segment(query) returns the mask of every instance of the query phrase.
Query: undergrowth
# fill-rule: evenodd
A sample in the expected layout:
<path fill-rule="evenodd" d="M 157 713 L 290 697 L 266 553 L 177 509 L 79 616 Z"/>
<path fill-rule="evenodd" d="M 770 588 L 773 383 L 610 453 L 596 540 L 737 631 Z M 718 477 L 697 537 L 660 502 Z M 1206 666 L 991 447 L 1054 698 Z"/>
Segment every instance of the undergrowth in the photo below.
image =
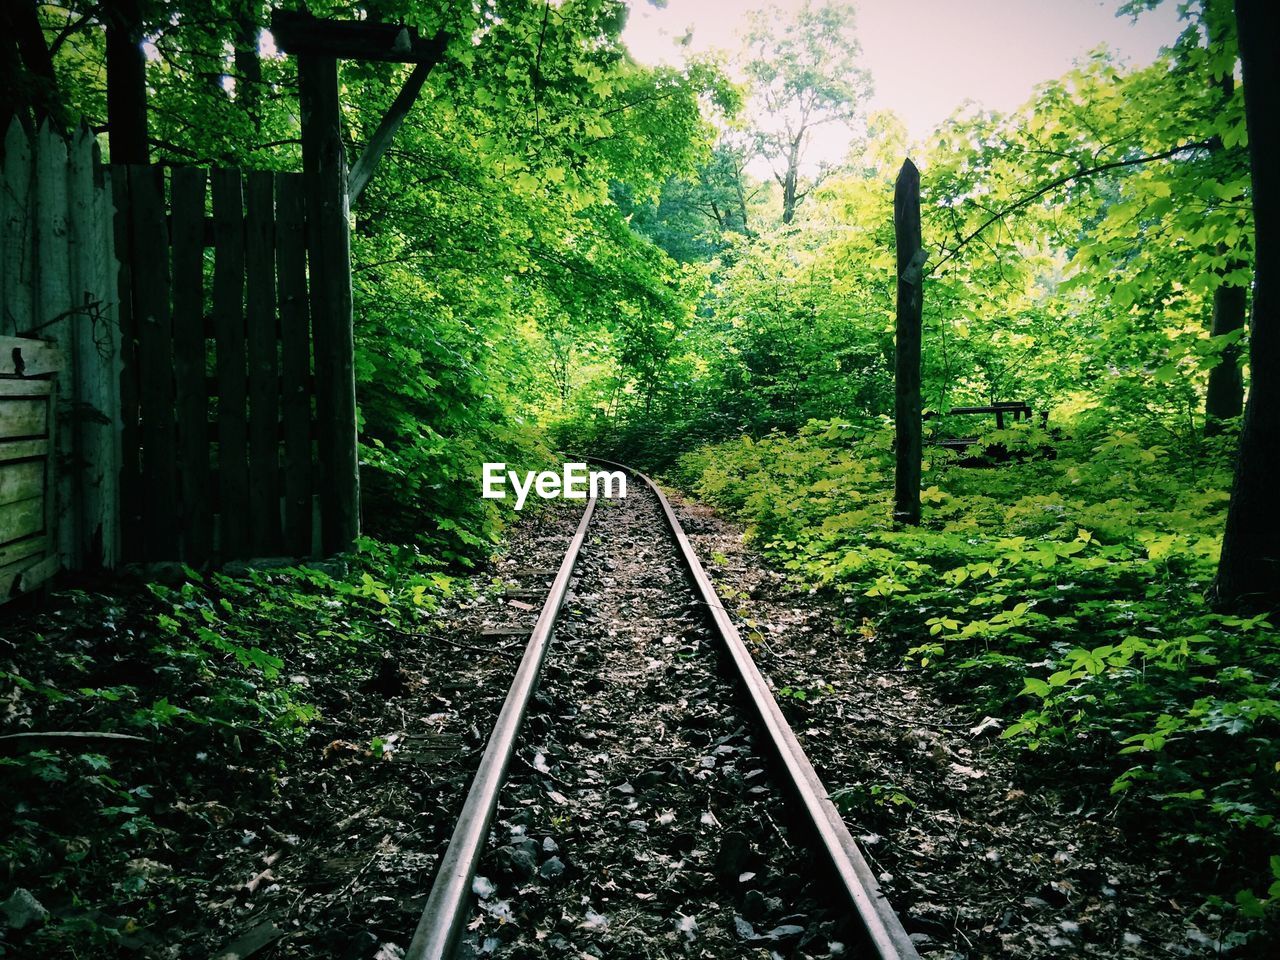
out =
<path fill-rule="evenodd" d="M 62 592 L 40 616 L 12 622 L 0 644 L 0 710 L 4 732 L 64 730 L 139 735 L 145 743 L 88 743 L 81 749 L 41 745 L 0 758 L 0 853 L 11 888 L 27 888 L 50 914 L 47 922 L 16 935 L 0 931 L 0 955 L 4 955 L 6 934 L 19 955 L 102 955 L 109 949 L 127 949 L 135 933 L 151 925 L 165 902 L 154 893 L 166 872 L 183 873 L 207 833 L 245 814 L 255 801 L 270 802 L 277 780 L 328 702 L 369 677 L 392 632 L 411 630 L 432 615 L 460 584 L 418 551 L 365 540 L 340 563 L 202 576 L 189 569 L 169 584 L 149 583 L 107 594 L 79 591 Z"/>
<path fill-rule="evenodd" d="M 841 594 L 849 635 L 898 643 L 909 664 L 934 672 L 981 717 L 989 713 L 1002 722 L 1004 739 L 1024 750 L 1025 762 L 1071 770 L 1074 783 L 1094 780 L 1120 816 L 1131 815 L 1135 830 L 1189 854 L 1197 887 L 1249 917 L 1273 916 L 1280 899 L 1280 688 L 1280 634 L 1265 616 L 1247 617 L 1216 611 L 1206 599 L 1217 559 L 1229 486 L 1227 440 L 1179 447 L 1136 432 L 1083 427 L 1055 442 L 1037 429 L 990 432 L 976 448 L 1008 451 L 1009 461 L 961 467 L 955 453 L 929 447 L 923 481 L 924 523 L 917 529 L 892 524 L 892 427 L 814 421 L 797 433 L 721 443 L 683 456 L 671 476 L 678 484 L 746 521 L 752 542 L 799 581 Z"/>

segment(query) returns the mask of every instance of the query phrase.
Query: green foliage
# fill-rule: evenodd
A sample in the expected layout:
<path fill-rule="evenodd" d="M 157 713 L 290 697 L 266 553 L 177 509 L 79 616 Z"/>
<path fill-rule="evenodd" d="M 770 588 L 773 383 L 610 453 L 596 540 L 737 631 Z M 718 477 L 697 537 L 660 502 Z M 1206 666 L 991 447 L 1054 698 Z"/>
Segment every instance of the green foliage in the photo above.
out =
<path fill-rule="evenodd" d="M 320 714 L 325 690 L 356 687 L 372 674 L 389 632 L 419 630 L 458 585 L 434 562 L 414 551 L 365 540 L 350 558 L 351 570 L 338 576 L 307 566 L 201 577 L 189 569 L 180 584 L 149 584 L 125 603 L 97 594 L 73 593 L 48 620 L 57 636 L 20 635 L 0 647 L 0 685 L 10 717 L 44 730 L 84 730 L 141 735 L 150 742 L 144 747 L 112 747 L 110 754 L 39 749 L 0 758 L 0 861 L 6 863 L 11 885 L 34 889 L 58 917 L 23 944 L 36 955 L 78 951 L 96 954 L 129 930 L 146 924 L 155 909 L 149 861 L 172 861 L 168 841 L 174 830 L 190 830 L 192 815 L 231 816 L 251 794 L 267 793 Z M 188 806 L 193 782 L 210 763 L 236 765 L 225 794 L 204 784 L 199 812 Z M 77 905 L 106 907 L 88 912 Z"/>
<path fill-rule="evenodd" d="M 957 466 L 955 454 L 932 448 L 925 463 L 925 526 L 909 530 L 893 526 L 891 430 L 831 421 L 811 423 L 794 435 L 722 443 L 683 457 L 674 476 L 693 492 L 745 519 L 752 540 L 799 581 L 841 594 L 850 638 L 902 638 L 906 658 L 962 683 L 974 714 L 1005 717 L 1004 738 L 1062 761 L 1094 756 L 1129 808 L 1163 808 L 1166 837 L 1195 847 L 1198 856 L 1249 888 L 1269 869 L 1267 857 L 1280 846 L 1280 825 L 1274 816 L 1280 785 L 1275 744 L 1280 733 L 1280 634 L 1265 616 L 1245 618 L 1213 611 L 1202 598 L 1216 563 L 1227 480 L 1225 445 L 1205 450 L 1164 446 L 1161 434 L 1081 428 L 1057 441 L 1054 459 L 1034 455 L 1046 438 L 1036 429 L 1004 430 L 983 439 L 1030 451 L 1026 458 L 982 470 Z"/>

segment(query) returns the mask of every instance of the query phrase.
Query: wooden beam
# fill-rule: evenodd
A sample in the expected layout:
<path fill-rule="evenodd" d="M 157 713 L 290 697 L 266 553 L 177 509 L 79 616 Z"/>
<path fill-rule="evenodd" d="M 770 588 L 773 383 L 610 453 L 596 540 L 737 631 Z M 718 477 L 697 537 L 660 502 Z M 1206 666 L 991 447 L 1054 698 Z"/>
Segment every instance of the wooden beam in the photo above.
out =
<path fill-rule="evenodd" d="M 359 533 L 359 496 L 349 223 L 348 184 L 339 105 L 337 63 L 333 56 L 302 54 L 298 59 L 310 288 L 317 410 L 322 550 L 332 554 L 349 548 Z"/>
<path fill-rule="evenodd" d="M 378 61 L 435 64 L 442 58 L 447 41 L 443 33 L 425 39 L 413 28 L 399 25 L 359 21 L 340 21 L 316 18 L 309 13 L 277 10 L 272 13 L 271 32 L 278 49 L 289 54 Z"/>
<path fill-rule="evenodd" d="M 349 205 L 355 205 L 372 176 L 379 162 L 418 95 L 435 62 L 417 64 L 381 121 L 362 154 L 352 168 L 348 180 Z"/>
<path fill-rule="evenodd" d="M 895 413 L 896 451 L 894 520 L 900 523 L 915 525 L 920 523 L 920 491 L 922 447 L 921 390 L 922 269 L 925 258 L 921 232 L 919 171 L 908 158 L 900 170 L 895 187 L 894 204 L 897 280 L 895 374 Z"/>

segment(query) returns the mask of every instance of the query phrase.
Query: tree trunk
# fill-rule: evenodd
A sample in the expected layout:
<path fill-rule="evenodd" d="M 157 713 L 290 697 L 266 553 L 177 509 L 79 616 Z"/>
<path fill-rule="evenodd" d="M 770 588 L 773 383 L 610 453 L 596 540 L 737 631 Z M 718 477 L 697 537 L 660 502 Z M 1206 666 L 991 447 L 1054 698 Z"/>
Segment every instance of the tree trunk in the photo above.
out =
<path fill-rule="evenodd" d="M 923 264 L 920 210 L 920 183 L 918 170 L 909 159 L 904 161 L 895 185 L 894 218 L 896 245 L 897 293 L 895 370 L 895 410 L 896 454 L 894 519 L 900 523 L 915 525 L 921 521 L 920 489 L 922 450 L 921 395 L 922 268 Z"/>
<path fill-rule="evenodd" d="M 259 25 L 256 12 L 258 4 L 244 0 L 237 9 L 235 24 L 234 61 L 236 73 L 236 98 L 253 124 L 255 133 L 261 130 L 261 102 L 262 72 L 258 49 L 259 39 Z"/>
<path fill-rule="evenodd" d="M 67 136 L 67 116 L 58 88 L 51 54 L 40 25 L 36 0 L 10 0 L 0 14 L 0 26 L 16 45 L 16 52 L 6 40 L 5 67 L 6 80 L 4 115 L 0 130 L 7 130 L 9 117 L 29 104 L 33 111 L 35 126 L 48 119 L 60 134 Z M 25 72 L 17 66 L 19 57 Z"/>
<path fill-rule="evenodd" d="M 1205 435 L 1212 436 L 1221 433 L 1224 421 L 1239 417 L 1243 406 L 1243 383 L 1239 363 L 1240 349 L 1233 343 L 1223 350 L 1216 365 L 1209 372 L 1205 409 Z M 1245 325 L 1248 292 L 1245 287 L 1225 282 L 1225 277 L 1244 268 L 1244 263 L 1227 255 L 1231 252 L 1223 244 L 1219 249 L 1219 255 L 1227 256 L 1226 262 L 1217 271 L 1221 280 L 1214 292 L 1210 333 L 1215 337 L 1233 333 Z M 1230 34 L 1230 11 L 1219 5 L 1205 11 L 1211 40 L 1218 44 L 1226 42 Z M 1217 81 L 1223 110 L 1236 91 L 1232 72 L 1227 72 Z M 1228 152 L 1217 135 L 1211 141 L 1212 155 L 1221 161 L 1215 166 L 1225 165 L 1222 161 L 1237 161 L 1237 149 Z"/>
<path fill-rule="evenodd" d="M 1280 467 L 1280 294 L 1280 132 L 1280 59 L 1275 57 L 1270 40 L 1270 0 L 1236 0 L 1237 31 L 1242 67 L 1252 178 L 1252 198 L 1255 227 L 1255 278 L 1250 348 L 1251 386 L 1244 416 L 1234 481 L 1215 589 L 1218 600 L 1225 604 L 1268 609 L 1280 605 L 1280 499 L 1273 488 Z"/>
<path fill-rule="evenodd" d="M 790 145 L 787 160 L 787 165 L 782 184 L 783 188 L 783 200 L 782 223 L 789 226 L 794 218 L 797 201 L 799 152 L 800 135 Z"/>
<path fill-rule="evenodd" d="M 147 111 L 146 60 L 142 46 L 143 28 L 138 0 L 107 0 L 104 6 L 106 30 L 107 99 L 110 157 L 112 164 L 149 164 L 149 149 Z"/>
<path fill-rule="evenodd" d="M 1211 436 L 1221 433 L 1224 421 L 1240 416 L 1243 405 L 1243 381 L 1239 364 L 1240 348 L 1236 343 L 1223 348 L 1216 365 L 1209 372 L 1205 409 L 1205 434 Z M 1211 333 L 1215 337 L 1234 332 L 1244 326 L 1247 306 L 1247 289 L 1224 282 L 1214 291 Z M 1225 274 L 1243 268 L 1242 262 L 1231 260 L 1219 272 Z"/>

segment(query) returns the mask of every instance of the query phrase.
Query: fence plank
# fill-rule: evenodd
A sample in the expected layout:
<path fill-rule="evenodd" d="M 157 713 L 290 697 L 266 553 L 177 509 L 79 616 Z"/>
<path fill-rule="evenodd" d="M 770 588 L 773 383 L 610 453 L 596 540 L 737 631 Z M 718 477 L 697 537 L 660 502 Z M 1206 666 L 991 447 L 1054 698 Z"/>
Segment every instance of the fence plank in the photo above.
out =
<path fill-rule="evenodd" d="M 17 335 L 28 332 L 34 325 L 32 236 L 33 220 L 31 213 L 32 154 L 30 139 L 16 116 L 11 122 L 5 136 L 3 171 L 3 200 L 1 225 L 3 252 L 0 258 L 0 270 L 3 299 L 0 316 L 0 334 Z"/>
<path fill-rule="evenodd" d="M 168 246 L 162 168 L 131 164 L 128 169 L 133 219 L 133 250 L 147 253 L 133 258 L 133 310 L 139 342 L 139 360 L 143 375 L 140 386 L 142 441 L 142 471 L 146 500 L 144 519 L 144 548 L 148 559 L 172 559 L 178 556 L 179 517 L 177 487 L 177 456 L 174 417 L 175 399 L 168 257 L 163 254 Z"/>
<path fill-rule="evenodd" d="M 213 308 L 217 338 L 218 420 L 218 467 L 220 490 L 220 552 L 223 557 L 242 557 L 248 542 L 247 517 L 248 484 L 246 408 L 246 353 L 243 299 L 245 269 L 242 186 L 240 172 L 230 169 L 215 169 L 212 173 L 212 190 L 215 245 Z"/>
<path fill-rule="evenodd" d="M 124 559 L 143 559 L 142 526 L 141 445 L 139 399 L 138 339 L 133 307 L 132 276 L 133 249 L 132 224 L 128 169 L 117 165 L 110 168 L 110 182 L 114 209 L 113 224 L 114 244 L 117 260 L 117 320 L 119 331 L 119 403 L 120 409 L 119 500 L 120 550 Z"/>
<path fill-rule="evenodd" d="M 109 425 L 108 437 L 110 466 L 103 473 L 103 483 L 100 493 L 101 511 L 101 561 L 108 569 L 117 566 L 121 557 L 120 498 L 120 478 L 122 463 L 122 426 L 121 403 L 122 348 L 121 325 L 123 321 L 117 284 L 117 263 L 115 258 L 112 173 L 101 162 L 95 150 L 95 221 L 98 227 L 100 257 L 96 263 L 95 281 L 98 299 L 104 304 L 102 315 L 105 321 L 98 337 L 98 345 L 105 348 L 108 359 L 99 367 L 100 392 L 104 405 L 102 412 Z"/>
<path fill-rule="evenodd" d="M 268 170 L 249 173 L 247 194 L 246 269 L 249 362 L 250 436 L 250 474 L 249 511 L 251 528 L 250 549 L 259 555 L 273 555 L 281 552 L 279 457 L 279 374 L 274 255 L 273 175 Z"/>
<path fill-rule="evenodd" d="M 57 343 L 63 355 L 63 376 L 73 382 L 76 360 L 72 309 L 77 306 L 72 290 L 70 236 L 68 209 L 68 157 L 66 144 L 49 122 L 45 120 L 36 135 L 35 219 L 36 331 Z M 56 446 L 56 511 L 60 520 L 57 540 L 60 554 L 68 566 L 77 566 L 79 557 L 78 504 L 79 451 L 75 441 L 73 391 L 63 389 L 60 393 L 57 415 L 60 422 Z"/>
<path fill-rule="evenodd" d="M 107 279 L 110 245 L 104 238 L 100 219 L 100 199 L 104 191 L 96 138 L 85 124 L 80 125 L 69 148 L 68 210 L 71 245 L 72 294 L 77 312 L 71 318 L 75 367 L 64 371 L 64 390 L 75 411 L 71 421 L 77 464 L 75 515 L 77 539 L 74 556 L 63 558 L 69 568 L 98 567 L 108 564 L 115 550 L 107 545 L 108 515 L 115 512 L 116 462 L 115 417 L 117 382 L 113 376 L 115 359 L 114 315 L 110 307 Z"/>
<path fill-rule="evenodd" d="M 284 449 L 284 538 L 286 551 L 293 556 L 308 555 L 312 549 L 312 464 L 310 366 L 311 360 L 309 310 L 307 291 L 303 179 L 297 173 L 276 174 L 277 202 L 276 249 L 282 353 L 282 406 Z"/>
<path fill-rule="evenodd" d="M 212 508 L 210 500 L 210 453 L 207 435 L 208 401 L 205 385 L 204 281 L 203 224 L 205 201 L 205 171 L 191 167 L 178 167 L 173 171 L 171 187 L 171 229 L 173 284 L 174 366 L 177 398 L 178 448 L 181 467 L 180 491 L 183 528 L 183 560 L 197 565 L 208 559 L 212 548 Z"/>

